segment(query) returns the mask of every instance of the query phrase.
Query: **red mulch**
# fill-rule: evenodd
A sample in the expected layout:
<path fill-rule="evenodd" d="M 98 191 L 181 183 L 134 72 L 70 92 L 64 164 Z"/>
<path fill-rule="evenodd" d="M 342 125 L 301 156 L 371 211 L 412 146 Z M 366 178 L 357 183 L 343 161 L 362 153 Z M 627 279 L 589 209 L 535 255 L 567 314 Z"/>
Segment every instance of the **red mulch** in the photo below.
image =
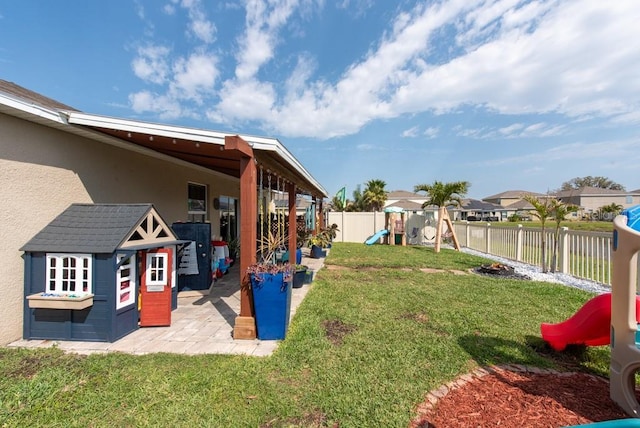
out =
<path fill-rule="evenodd" d="M 435 402 L 438 392 L 429 397 L 418 409 L 418 415 L 411 424 L 411 428 L 489 427 L 520 428 L 550 427 L 554 428 L 617 419 L 624 419 L 630 417 L 610 399 L 608 380 L 583 373 L 547 373 L 517 372 L 493 367 L 489 374 L 479 377 L 467 377 L 467 381 L 459 381 L 460 386 L 454 386 Z"/>

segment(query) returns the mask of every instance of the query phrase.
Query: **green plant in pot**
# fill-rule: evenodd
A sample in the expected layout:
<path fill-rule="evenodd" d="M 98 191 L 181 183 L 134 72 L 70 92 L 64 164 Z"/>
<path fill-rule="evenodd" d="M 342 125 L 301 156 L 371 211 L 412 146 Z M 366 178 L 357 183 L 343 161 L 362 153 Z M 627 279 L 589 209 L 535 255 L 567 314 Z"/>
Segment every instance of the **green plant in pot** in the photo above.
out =
<path fill-rule="evenodd" d="M 308 266 L 304 265 L 296 264 L 294 268 L 293 278 L 292 285 L 293 288 L 301 288 L 305 283 L 307 275 Z"/>
<path fill-rule="evenodd" d="M 249 266 L 247 272 L 250 280 L 256 319 L 257 337 L 262 340 L 279 340 L 285 338 L 290 316 L 291 292 L 294 269 L 294 265 L 287 263 L 276 263 L 276 253 L 282 249 L 287 241 L 287 237 L 275 235 L 270 231 L 258 241 L 258 262 Z"/>
<path fill-rule="evenodd" d="M 330 244 L 330 240 L 327 234 L 322 232 L 320 232 L 315 235 L 311 236 L 308 240 L 308 246 L 311 248 L 310 255 L 313 258 L 320 258 L 326 256 L 326 251 L 322 249 L 325 248 Z"/>

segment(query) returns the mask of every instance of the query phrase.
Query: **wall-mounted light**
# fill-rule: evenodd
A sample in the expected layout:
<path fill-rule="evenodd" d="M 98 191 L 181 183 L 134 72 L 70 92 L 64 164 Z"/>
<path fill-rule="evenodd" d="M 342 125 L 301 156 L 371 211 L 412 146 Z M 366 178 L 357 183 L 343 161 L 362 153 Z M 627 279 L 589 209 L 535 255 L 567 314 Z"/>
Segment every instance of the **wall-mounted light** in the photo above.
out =
<path fill-rule="evenodd" d="M 150 136 L 149 139 L 149 141 L 153 141 L 154 140 L 153 136 Z"/>

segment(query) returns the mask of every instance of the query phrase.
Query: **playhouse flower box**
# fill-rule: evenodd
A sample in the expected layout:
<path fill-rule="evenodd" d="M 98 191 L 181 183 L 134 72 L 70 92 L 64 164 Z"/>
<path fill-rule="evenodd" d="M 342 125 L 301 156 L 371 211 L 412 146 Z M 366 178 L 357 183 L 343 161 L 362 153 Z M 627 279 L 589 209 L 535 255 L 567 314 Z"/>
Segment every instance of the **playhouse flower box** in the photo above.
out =
<path fill-rule="evenodd" d="M 93 294 L 84 294 L 80 295 L 74 294 L 48 293 L 37 293 L 26 296 L 30 308 L 55 309 L 62 309 L 81 310 L 93 306 Z"/>

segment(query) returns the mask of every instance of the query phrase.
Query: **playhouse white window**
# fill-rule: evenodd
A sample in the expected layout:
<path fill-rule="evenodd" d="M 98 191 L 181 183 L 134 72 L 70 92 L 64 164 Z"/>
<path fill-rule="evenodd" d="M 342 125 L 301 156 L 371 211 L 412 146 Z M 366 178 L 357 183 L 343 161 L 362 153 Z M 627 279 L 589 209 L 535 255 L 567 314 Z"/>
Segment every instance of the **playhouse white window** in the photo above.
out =
<path fill-rule="evenodd" d="M 116 287 L 116 309 L 120 309 L 134 303 L 136 295 L 136 259 L 135 255 L 131 255 L 117 254 L 117 260 L 120 265 L 117 272 Z"/>
<path fill-rule="evenodd" d="M 147 260 L 146 275 L 147 273 L 146 281 L 147 285 L 168 285 L 168 254 L 164 253 L 149 253 L 147 256 Z"/>
<path fill-rule="evenodd" d="M 47 288 L 47 292 L 52 293 L 75 294 L 92 294 L 92 256 L 87 254 L 66 254 L 50 253 L 46 255 L 47 271 L 46 280 Z"/>

